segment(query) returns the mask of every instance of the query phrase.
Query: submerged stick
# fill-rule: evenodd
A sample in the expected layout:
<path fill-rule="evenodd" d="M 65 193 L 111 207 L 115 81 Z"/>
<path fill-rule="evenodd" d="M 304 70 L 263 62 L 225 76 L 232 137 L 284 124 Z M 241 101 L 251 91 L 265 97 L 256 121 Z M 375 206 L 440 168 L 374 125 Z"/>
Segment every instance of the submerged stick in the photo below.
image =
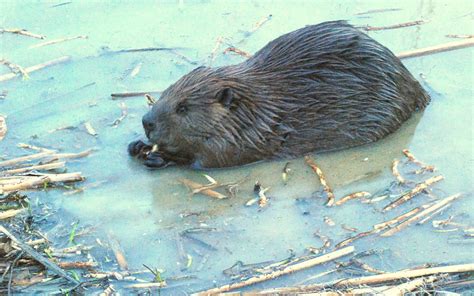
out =
<path fill-rule="evenodd" d="M 128 270 L 128 264 L 126 259 L 119 242 L 118 241 L 110 232 L 108 236 L 109 242 L 110 248 L 111 248 L 115 256 L 117 262 L 121 270 Z"/>
<path fill-rule="evenodd" d="M 446 273 L 461 273 L 470 272 L 474 271 L 474 262 L 469 264 L 465 264 L 437 267 L 417 269 L 400 271 L 396 272 L 370 276 L 348 279 L 337 282 L 334 286 L 337 287 L 341 287 L 359 285 L 365 285 L 376 284 L 391 281 L 404 279 L 409 278 L 413 278 L 430 275 Z"/>
<path fill-rule="evenodd" d="M 28 67 L 24 69 L 25 73 L 29 74 L 36 71 L 52 66 L 59 64 L 64 63 L 70 60 L 72 58 L 69 56 L 65 56 L 52 60 L 36 65 Z M 0 82 L 7 81 L 17 77 L 17 74 L 13 73 L 7 73 L 9 74 L 0 75 Z"/>
<path fill-rule="evenodd" d="M 134 97 L 143 96 L 151 93 L 160 94 L 163 92 L 161 91 L 147 91 L 145 92 L 132 92 L 116 93 L 112 93 L 111 95 L 112 99 L 121 98 Z"/>
<path fill-rule="evenodd" d="M 199 193 L 206 195 L 213 198 L 219 199 L 223 199 L 228 198 L 227 196 L 211 189 L 207 189 L 201 190 L 201 189 L 206 187 L 207 186 L 190 180 L 188 179 L 180 179 L 179 181 L 186 186 L 192 190 L 199 190 Z"/>
<path fill-rule="evenodd" d="M 14 29 L 0 29 L 0 34 L 7 33 L 21 35 L 38 39 L 45 39 L 46 37 L 46 36 L 38 34 L 33 33 L 28 31 L 24 29 L 12 28 Z"/>
<path fill-rule="evenodd" d="M 474 46 L 474 38 L 469 38 L 469 39 L 442 44 L 424 48 L 413 50 L 405 51 L 397 54 L 396 56 L 401 59 L 423 56 L 431 54 L 449 51 Z"/>
<path fill-rule="evenodd" d="M 366 31 L 376 31 L 393 29 L 404 28 L 406 27 L 420 25 L 425 23 L 428 21 L 422 20 L 418 20 L 416 21 L 401 23 L 397 24 L 388 26 L 377 27 L 369 26 L 368 25 L 360 28 Z"/>
<path fill-rule="evenodd" d="M 397 181 L 401 184 L 405 183 L 405 180 L 401 175 L 398 169 L 398 166 L 400 162 L 398 159 L 395 159 L 392 164 L 392 174 L 396 177 Z"/>
<path fill-rule="evenodd" d="M 2 220 L 10 218 L 15 216 L 25 211 L 25 209 L 23 208 L 21 209 L 12 209 L 4 211 L 0 211 L 0 220 Z"/>
<path fill-rule="evenodd" d="M 319 265 L 350 254 L 354 252 L 354 247 L 350 246 L 340 250 L 334 251 L 330 253 L 298 263 L 288 266 L 281 270 L 277 270 L 270 273 L 256 276 L 243 281 L 225 285 L 220 287 L 211 289 L 194 294 L 197 295 L 207 295 L 220 293 L 229 291 L 252 285 L 258 283 L 273 279 L 281 276 Z"/>
<path fill-rule="evenodd" d="M 444 177 L 440 175 L 438 175 L 430 178 L 422 182 L 417 184 L 411 191 L 403 195 L 402 196 L 385 207 L 384 207 L 382 211 L 386 212 L 395 208 L 403 204 L 411 199 L 415 196 L 419 194 L 426 189 L 431 185 L 444 179 Z"/>
<path fill-rule="evenodd" d="M 368 192 L 362 191 L 363 192 L 358 192 L 350 194 L 346 196 L 335 202 L 335 205 L 338 206 L 343 204 L 350 200 L 358 198 L 370 197 L 368 196 L 372 195 Z"/>
<path fill-rule="evenodd" d="M 431 277 L 423 278 L 418 278 L 413 280 L 406 283 L 401 284 L 391 288 L 383 291 L 383 295 L 388 296 L 402 296 L 419 288 L 426 285 L 426 284 L 431 283 L 437 280 L 439 278 L 436 276 L 429 276 Z"/>
<path fill-rule="evenodd" d="M 328 197 L 326 205 L 329 206 L 333 206 L 335 201 L 335 197 L 332 190 L 328 184 L 321 170 L 310 156 L 306 156 L 304 157 L 305 161 L 317 175 L 323 187 L 325 192 L 327 193 Z"/>
<path fill-rule="evenodd" d="M 380 235 L 384 237 L 389 236 L 390 236 L 405 228 L 411 224 L 412 223 L 419 220 L 424 217 L 430 214 L 443 207 L 457 199 L 462 195 L 458 193 L 458 194 L 453 195 L 443 199 L 437 202 L 431 206 L 412 217 L 391 229 Z"/>
<path fill-rule="evenodd" d="M 420 166 L 423 170 L 426 170 L 431 172 L 435 171 L 435 167 L 430 165 L 426 165 L 417 159 L 408 149 L 404 149 L 403 151 L 402 149 L 403 154 L 406 156 L 409 161 Z"/>
<path fill-rule="evenodd" d="M 51 170 L 65 167 L 65 162 L 54 162 L 52 163 L 45 164 L 39 165 L 35 165 L 27 167 L 2 171 L 0 171 L 0 176 L 5 175 L 9 175 L 27 172 L 37 170 Z"/>
<path fill-rule="evenodd" d="M 37 48 L 49 45 L 51 45 L 68 41 L 79 39 L 87 39 L 88 37 L 89 36 L 81 35 L 79 36 L 69 37 L 51 40 L 46 42 L 41 43 L 30 46 L 29 49 Z"/>
<path fill-rule="evenodd" d="M 71 276 L 54 263 L 44 257 L 39 253 L 31 247 L 21 241 L 8 231 L 4 226 L 0 225 L 0 232 L 2 232 L 21 248 L 20 249 L 26 253 L 35 260 L 43 265 L 54 273 L 68 280 L 69 281 L 78 285 L 81 283 Z"/>
<path fill-rule="evenodd" d="M 0 168 L 3 167 L 16 165 L 20 163 L 26 162 L 37 159 L 43 158 L 50 155 L 54 153 L 53 151 L 45 151 L 43 152 L 42 152 L 34 154 L 7 160 L 0 162 Z"/>

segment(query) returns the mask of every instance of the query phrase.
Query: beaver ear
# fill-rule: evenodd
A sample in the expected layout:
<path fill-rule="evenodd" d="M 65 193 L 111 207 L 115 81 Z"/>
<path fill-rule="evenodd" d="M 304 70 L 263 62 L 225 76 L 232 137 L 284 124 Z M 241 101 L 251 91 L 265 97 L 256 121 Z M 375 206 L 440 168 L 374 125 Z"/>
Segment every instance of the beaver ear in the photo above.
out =
<path fill-rule="evenodd" d="M 233 92 L 231 88 L 224 88 L 218 92 L 217 97 L 218 101 L 224 106 L 228 108 L 229 108 L 234 98 Z"/>

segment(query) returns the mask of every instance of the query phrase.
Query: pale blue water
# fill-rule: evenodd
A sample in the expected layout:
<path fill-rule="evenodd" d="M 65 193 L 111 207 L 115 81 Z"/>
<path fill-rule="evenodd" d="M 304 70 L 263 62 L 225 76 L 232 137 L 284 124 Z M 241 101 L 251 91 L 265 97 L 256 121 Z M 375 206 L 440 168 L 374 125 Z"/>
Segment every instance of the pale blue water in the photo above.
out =
<path fill-rule="evenodd" d="M 166 270 L 164 278 L 184 274 L 194 274 L 198 278 L 162 292 L 171 294 L 186 293 L 228 282 L 221 271 L 239 260 L 249 263 L 286 258 L 290 248 L 300 255 L 308 246 L 318 246 L 322 243 L 312 235 L 317 230 L 337 243 L 350 234 L 339 226 L 345 224 L 365 232 L 373 225 L 429 200 L 426 196 L 418 196 L 414 202 L 393 213 L 381 214 L 373 207 L 353 201 L 341 207 L 327 208 L 319 198 L 297 203 L 296 198 L 307 198 L 320 189 L 314 175 L 301 159 L 291 161 L 292 174 L 286 186 L 279 176 L 286 161 L 268 162 L 240 168 L 207 172 L 222 183 L 248 178 L 241 186 L 236 198 L 218 201 L 199 195 L 192 197 L 177 179 L 184 177 L 204 183 L 203 172 L 180 168 L 151 171 L 129 159 L 125 145 L 142 135 L 141 117 L 147 110 L 145 100 L 139 97 L 122 100 L 128 107 L 128 117 L 114 129 L 110 124 L 120 116 L 119 102 L 110 99 L 112 92 L 162 90 L 196 66 L 166 52 L 127 53 L 112 55 L 102 54 L 107 50 L 147 47 L 183 47 L 179 52 L 198 64 L 206 62 L 220 35 L 234 45 L 261 19 L 271 14 L 272 18 L 237 47 L 252 53 L 280 35 L 306 25 L 328 20 L 345 19 L 356 25 L 382 26 L 423 19 L 430 22 L 419 26 L 368 33 L 395 53 L 453 41 L 445 34 L 472 34 L 474 9 L 471 1 L 407 1 L 399 2 L 359 1 L 251 1 L 245 2 L 223 1 L 122 2 L 107 3 L 74 1 L 69 4 L 51 7 L 61 2 L 1 1 L 0 27 L 17 27 L 46 35 L 47 40 L 82 35 L 88 38 L 32 49 L 28 47 L 43 41 L 9 34 L 0 35 L 1 56 L 19 65 L 28 66 L 66 55 L 73 57 L 70 62 L 33 73 L 27 82 L 20 79 L 0 83 L 0 91 L 8 90 L 7 98 L 0 101 L 0 114 L 7 115 L 8 135 L 0 144 L 0 156 L 17 156 L 24 152 L 14 147 L 21 141 L 71 152 L 93 147 L 99 149 L 90 158 L 70 164 L 69 171 L 82 171 L 87 178 L 85 185 L 106 180 L 104 184 L 78 195 L 64 196 L 61 191 L 53 190 L 35 196 L 58 205 L 72 219 L 78 219 L 81 225 L 96 226 L 95 237 L 104 238 L 112 231 L 123 246 L 130 268 L 139 269 L 145 264 Z M 413 118 L 398 132 L 375 144 L 339 152 L 316 155 L 316 159 L 338 196 L 362 190 L 373 193 L 388 186 L 392 179 L 390 166 L 394 158 L 402 159 L 401 149 L 408 148 L 423 162 L 434 165 L 445 178 L 434 192 L 438 197 L 463 191 L 466 195 L 438 218 L 453 216 L 458 223 L 471 223 L 473 205 L 473 49 L 454 51 L 403 61 L 417 79 L 422 74 L 432 93 L 433 101 L 418 121 Z M 413 226 L 390 238 L 367 238 L 354 243 L 358 252 L 373 248 L 389 250 L 379 260 L 375 258 L 371 264 L 383 270 L 396 270 L 426 263 L 466 263 L 472 260 L 472 245 L 447 244 L 450 233 L 438 233 L 429 224 Z M 217 247 L 218 251 L 208 251 L 193 243 L 186 243 L 185 248 L 193 257 L 193 263 L 187 271 L 181 273 L 175 241 L 176 232 L 202 224 L 218 228 L 219 232 L 198 236 Z M 270 206 L 263 211 L 242 206 L 252 195 L 256 179 L 269 188 Z M 332 264 L 252 287 L 258 289 L 296 284 L 310 275 L 330 269 Z M 232 54 L 220 56 L 213 62 L 214 66 L 241 62 L 243 58 Z M 381 8 L 400 8 L 400 10 L 362 15 L 356 13 Z M 90 122 L 98 133 L 97 137 L 87 135 L 83 122 Z M 202 212 L 200 217 L 180 218 L 180 212 Z M 337 225 L 331 228 L 323 222 L 323 216 L 331 217 Z M 375 176 L 356 183 L 350 181 L 371 172 Z M 134 77 L 128 75 L 139 62 L 142 70 Z M 50 131 L 65 126 L 78 126 L 76 130 Z M 209 254 L 209 260 L 198 270 L 203 254 Z M 0 74 L 8 73 L 7 67 L 0 67 Z M 309 208 L 310 216 L 301 214 Z"/>

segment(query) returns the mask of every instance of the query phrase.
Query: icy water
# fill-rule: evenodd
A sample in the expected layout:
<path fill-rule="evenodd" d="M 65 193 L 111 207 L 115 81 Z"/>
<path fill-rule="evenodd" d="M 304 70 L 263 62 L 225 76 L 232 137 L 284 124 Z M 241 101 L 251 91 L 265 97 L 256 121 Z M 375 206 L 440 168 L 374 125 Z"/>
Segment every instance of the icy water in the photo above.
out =
<path fill-rule="evenodd" d="M 26 153 L 14 146 L 21 142 L 72 152 L 93 148 L 98 150 L 89 157 L 69 164 L 69 171 L 81 171 L 88 178 L 82 185 L 89 187 L 82 193 L 65 197 L 62 190 L 44 191 L 31 196 L 56 204 L 67 218 L 95 228 L 94 236 L 105 240 L 112 233 L 122 246 L 131 269 L 143 269 L 142 264 L 164 269 L 163 277 L 194 275 L 195 279 L 175 283 L 161 293 L 177 295 L 193 292 L 230 282 L 221 272 L 240 260 L 246 264 L 287 258 L 292 250 L 300 256 L 308 246 L 318 247 L 323 243 L 312 234 L 316 232 L 331 238 L 333 245 L 352 234 L 340 225 L 357 228 L 359 232 L 370 230 L 374 224 L 387 220 L 430 199 L 427 195 L 420 195 L 403 207 L 385 214 L 379 212 L 388 200 L 370 206 L 353 200 L 340 207 L 325 208 L 319 181 L 302 159 L 290 160 L 291 173 L 287 185 L 282 181 L 281 172 L 287 161 L 266 162 L 238 168 L 202 171 L 180 168 L 151 171 L 131 159 L 125 149 L 129 142 L 143 136 L 140 117 L 149 109 L 143 97 L 112 100 L 109 94 L 117 92 L 162 90 L 198 65 L 207 63 L 219 37 L 224 37 L 226 42 L 252 53 L 282 34 L 307 25 L 329 20 L 345 19 L 356 25 L 384 26 L 423 19 L 429 22 L 418 26 L 368 33 L 395 53 L 453 41 L 447 34 L 472 34 L 474 11 L 471 1 L 411 1 L 395 2 L 363 1 L 260 1 L 238 2 L 230 1 L 112 2 L 1 1 L 0 27 L 21 28 L 48 36 L 46 40 L 83 35 L 89 37 L 37 48 L 29 48 L 43 40 L 8 34 L 0 35 L 2 57 L 22 66 L 29 66 L 66 55 L 73 57 L 70 62 L 32 73 L 29 80 L 18 79 L 0 83 L 0 91 L 8 91 L 6 98 L 0 100 L 0 114 L 7 115 L 8 135 L 0 144 L 0 156 L 15 157 Z M 338 198 L 356 191 L 368 191 L 374 194 L 388 187 L 394 179 L 389 169 L 394 158 L 403 159 L 402 149 L 409 148 L 421 161 L 435 166 L 446 179 L 435 186 L 434 195 L 440 197 L 459 192 L 466 194 L 437 218 L 454 217 L 454 221 L 467 224 L 472 221 L 473 198 L 473 48 L 403 60 L 409 70 L 429 88 L 433 100 L 424 113 L 411 119 L 396 133 L 374 144 L 343 151 L 313 155 Z M 372 249 L 386 250 L 370 262 L 376 268 L 392 271 L 428 263 L 466 263 L 472 261 L 472 245 L 447 243 L 454 234 L 435 232 L 430 223 L 412 226 L 389 238 L 369 237 L 355 242 L 356 252 Z M 204 172 L 222 183 L 244 180 L 236 196 L 226 200 L 216 200 L 200 195 L 191 196 L 188 189 L 178 182 L 184 177 L 205 184 Z M 195 241 L 184 240 L 184 252 L 192 257 L 192 263 L 181 259 L 175 239 L 180 231 L 203 226 L 217 228 L 215 232 L 196 234 L 198 238 L 213 246 L 215 251 Z M 246 290 L 295 285 L 311 275 L 333 268 L 330 264 L 251 287 Z M 257 180 L 269 189 L 269 206 L 263 209 L 243 205 L 254 196 L 253 187 Z M 193 64 L 170 52 L 109 53 L 116 50 L 145 47 L 177 47 Z M 243 60 L 239 55 L 218 55 L 212 66 L 237 63 Z M 128 116 L 114 128 L 111 123 L 122 114 L 118 104 L 123 101 L 128 109 Z M 269 14 L 272 18 L 249 36 L 245 34 Z M 89 136 L 84 126 L 88 122 L 97 130 L 98 136 Z M 356 14 L 370 10 L 389 8 L 397 10 L 366 14 Z M 316 280 L 324 281 L 349 275 L 341 273 Z M 330 227 L 324 221 L 326 215 L 336 224 Z M 114 262 L 104 263 L 104 269 L 114 269 Z M 427 179 L 426 175 L 412 178 L 416 181 Z M 8 68 L 1 67 L 0 74 L 8 73 Z M 138 75 L 131 72 L 140 64 Z M 218 52 L 222 52 L 228 45 L 222 45 Z M 56 130 L 68 126 L 77 128 Z M 97 188 L 90 185 L 102 182 Z"/>

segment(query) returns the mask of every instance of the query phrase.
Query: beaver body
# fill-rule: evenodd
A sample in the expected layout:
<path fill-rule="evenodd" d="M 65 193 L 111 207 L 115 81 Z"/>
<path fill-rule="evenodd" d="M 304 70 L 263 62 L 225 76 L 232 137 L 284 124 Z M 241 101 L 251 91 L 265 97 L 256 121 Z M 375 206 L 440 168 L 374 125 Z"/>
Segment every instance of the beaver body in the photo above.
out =
<path fill-rule="evenodd" d="M 310 152 L 336 150 L 373 142 L 393 132 L 417 110 L 423 110 L 429 102 L 429 96 L 393 53 L 373 39 L 343 21 L 332 21 L 310 26 L 286 34 L 270 42 L 253 56 L 240 64 L 216 68 L 199 67 L 183 77 L 164 91 L 161 97 L 143 118 L 143 124 L 149 141 L 158 145 L 158 152 L 150 156 L 146 164 L 159 167 L 170 163 L 187 164 L 199 167 L 223 167 L 241 165 L 264 159 L 294 157 Z M 132 142 L 129 147 L 130 154 L 135 155 L 144 147 L 143 142 Z"/>

